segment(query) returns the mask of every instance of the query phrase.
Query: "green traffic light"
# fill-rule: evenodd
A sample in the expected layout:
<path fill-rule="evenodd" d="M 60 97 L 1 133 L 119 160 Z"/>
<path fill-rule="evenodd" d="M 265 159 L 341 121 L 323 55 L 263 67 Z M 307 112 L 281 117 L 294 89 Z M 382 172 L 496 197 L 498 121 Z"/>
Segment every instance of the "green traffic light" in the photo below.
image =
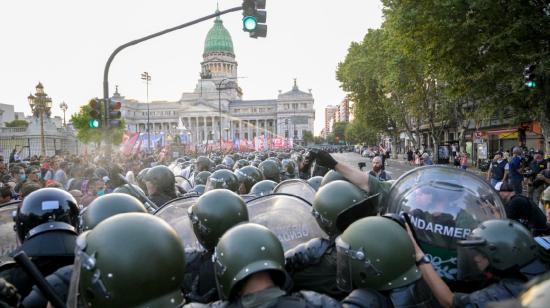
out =
<path fill-rule="evenodd" d="M 243 19 L 243 27 L 245 31 L 251 32 L 257 29 L 257 19 L 253 16 L 245 16 Z"/>
<path fill-rule="evenodd" d="M 100 126 L 100 122 L 96 119 L 90 119 L 88 123 L 90 128 L 99 128 Z"/>
<path fill-rule="evenodd" d="M 528 81 L 527 83 L 526 81 L 526 86 L 529 88 L 536 88 L 537 85 L 535 81 Z"/>

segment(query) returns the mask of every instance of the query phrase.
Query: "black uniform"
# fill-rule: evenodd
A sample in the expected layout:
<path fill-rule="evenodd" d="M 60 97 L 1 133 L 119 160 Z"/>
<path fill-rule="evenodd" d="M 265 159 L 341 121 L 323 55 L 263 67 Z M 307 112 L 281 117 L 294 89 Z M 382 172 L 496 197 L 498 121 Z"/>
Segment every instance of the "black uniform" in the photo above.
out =
<path fill-rule="evenodd" d="M 347 294 L 338 288 L 336 282 L 337 264 L 336 255 L 337 255 L 334 241 L 327 240 L 322 238 L 315 238 L 290 250 L 285 253 L 285 266 L 287 271 L 292 277 L 294 284 L 293 291 L 305 290 L 309 290 L 325 294 L 337 299 L 343 299 Z"/>
<path fill-rule="evenodd" d="M 536 234 L 546 234 L 548 227 L 546 223 L 546 217 L 540 208 L 536 205 L 528 198 L 525 196 L 516 194 L 510 198 L 510 199 L 505 205 L 505 209 L 507 218 L 512 219 L 518 221 L 526 226 L 530 230 Z"/>
<path fill-rule="evenodd" d="M 342 302 L 342 306 L 346 308 L 378 307 L 383 308 L 417 307 L 431 308 L 432 307 L 441 307 L 423 279 L 420 279 L 406 286 L 386 291 L 377 291 L 373 289 L 356 289 L 345 298 Z"/>
<path fill-rule="evenodd" d="M 169 201 L 177 197 L 175 196 L 170 196 L 166 194 L 151 194 L 153 195 L 149 195 L 149 199 L 153 202 L 159 207 L 163 205 Z"/>
<path fill-rule="evenodd" d="M 342 307 L 335 299 L 312 291 L 303 291 L 291 294 L 289 294 L 278 287 L 271 287 L 252 294 L 245 295 L 233 301 L 220 301 L 212 303 L 208 305 L 192 303 L 184 306 L 192 308 L 199 307 L 229 308 L 238 307 L 276 307 L 287 308 L 300 307 L 307 308 L 312 307 Z"/>
<path fill-rule="evenodd" d="M 219 299 L 215 280 L 214 265 L 212 261 L 212 252 L 204 251 L 194 251 L 186 253 L 186 273 L 184 277 L 183 289 L 186 302 L 190 302 L 207 303 L 215 301 Z"/>

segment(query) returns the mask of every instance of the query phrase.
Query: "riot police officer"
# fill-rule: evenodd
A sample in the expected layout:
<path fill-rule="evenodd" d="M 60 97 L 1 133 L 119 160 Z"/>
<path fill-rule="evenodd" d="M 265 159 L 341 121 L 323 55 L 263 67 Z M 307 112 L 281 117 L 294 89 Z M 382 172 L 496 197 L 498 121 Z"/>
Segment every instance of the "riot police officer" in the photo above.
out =
<path fill-rule="evenodd" d="M 82 304 L 92 307 L 178 307 L 183 303 L 183 297 L 180 288 L 185 272 L 185 254 L 183 245 L 173 228 L 161 219 L 150 214 L 138 213 L 124 213 L 109 218 L 103 221 L 93 229 L 80 235 L 77 241 L 77 257 L 75 261 L 69 296 L 67 303 L 67 307 L 77 307 Z"/>
<path fill-rule="evenodd" d="M 281 179 L 283 180 L 292 179 L 296 178 L 296 173 L 297 169 L 296 165 L 294 161 L 290 159 L 283 159 L 281 163 L 282 165 L 282 170 Z"/>
<path fill-rule="evenodd" d="M 78 218 L 78 207 L 75 198 L 67 192 L 57 188 L 43 188 L 29 194 L 18 209 L 14 218 L 15 222 L 14 228 L 21 245 L 11 254 L 14 255 L 23 250 L 32 260 L 44 276 L 49 275 L 59 268 L 72 263 L 74 258 L 74 244 L 77 236 Z M 21 268 L 15 267 L 0 273 L 0 276 L 15 285 L 22 297 L 27 296 L 34 284 Z"/>
<path fill-rule="evenodd" d="M 524 283 L 535 276 L 548 271 L 548 265 L 541 262 L 538 257 L 538 246 L 527 229 L 521 223 L 511 220 L 490 220 L 484 222 L 474 229 L 467 239 L 458 242 L 458 270 L 459 278 L 465 280 L 475 280 L 479 277 L 491 277 L 487 287 L 468 294 L 460 293 L 453 293 L 442 280 L 429 262 L 425 262 L 419 265 L 423 277 L 442 306 L 447 307 L 462 307 L 483 306 L 489 302 L 498 301 L 515 297 L 521 292 Z M 414 240 L 416 261 L 422 261 L 425 255 L 422 250 Z"/>
<path fill-rule="evenodd" d="M 420 271 L 415 263 L 415 251 L 404 225 L 385 217 L 365 217 L 353 223 L 336 239 L 337 261 L 337 281 L 340 288 L 351 293 L 342 302 L 344 307 L 434 307 L 440 307 L 428 286 L 422 278 Z"/>
<path fill-rule="evenodd" d="M 263 180 L 259 182 L 252 186 L 249 193 L 256 196 L 263 196 L 267 195 L 272 194 L 274 189 L 277 185 L 277 183 L 273 181 L 269 180 Z"/>
<path fill-rule="evenodd" d="M 323 179 L 323 177 L 319 176 L 315 176 L 308 179 L 307 178 L 307 182 L 316 190 L 314 191 L 318 191 L 321 185 L 321 183 Z"/>
<path fill-rule="evenodd" d="M 280 178 L 280 169 L 275 161 L 274 161 L 270 159 L 264 161 L 260 164 L 258 168 L 262 173 L 264 181 L 265 180 L 271 180 L 278 183 L 281 179 Z"/>
<path fill-rule="evenodd" d="M 238 179 L 239 183 L 239 194 L 245 194 L 249 193 L 252 187 L 257 183 L 261 181 L 263 177 L 261 171 L 257 167 L 251 166 L 246 166 L 238 169 L 234 172 Z"/>
<path fill-rule="evenodd" d="M 80 230 L 84 231 L 88 231 L 92 229 L 107 218 L 124 213 L 147 213 L 145 206 L 137 199 L 131 195 L 120 193 L 111 193 L 97 198 L 89 205 L 81 215 L 80 220 Z M 46 279 L 60 298 L 65 301 L 68 297 L 70 281 L 73 270 L 72 264 L 60 268 L 52 274 L 46 277 Z M 22 302 L 24 307 L 47 307 L 47 300 L 36 286 L 32 291 Z"/>
<path fill-rule="evenodd" d="M 177 197 L 175 187 L 175 179 L 174 175 L 170 169 L 165 166 L 161 165 L 156 166 L 151 168 L 146 174 L 144 178 L 147 188 L 148 193 L 148 197 L 159 207 L 165 203 Z"/>
<path fill-rule="evenodd" d="M 200 171 L 194 178 L 194 185 L 206 185 L 206 184 L 208 177 L 212 174 L 208 171 Z"/>
<path fill-rule="evenodd" d="M 282 245 L 275 235 L 268 229 L 260 225 L 251 223 L 243 223 L 232 228 L 221 237 L 213 255 L 217 288 L 223 301 L 211 303 L 210 307 L 340 307 L 339 303 L 329 297 L 310 291 L 303 291 L 293 294 L 288 294 L 285 288 L 289 284 L 288 276 L 284 269 L 284 258 Z M 203 307 L 206 305 L 190 304 L 185 307 Z"/>
<path fill-rule="evenodd" d="M 375 203 L 371 202 L 375 198 L 367 198 L 367 193 L 347 181 L 336 180 L 321 187 L 315 196 L 312 211 L 320 227 L 329 235 L 329 239 L 321 238 L 316 238 L 299 245 L 285 253 L 286 263 L 286 269 L 293 276 L 295 290 L 306 289 L 326 294 L 338 299 L 345 297 L 347 293 L 341 291 L 337 286 L 335 277 L 336 273 L 336 253 L 334 239 L 350 224 L 355 220 L 365 216 L 376 215 L 378 211 L 375 207 Z"/>
<path fill-rule="evenodd" d="M 214 269 L 211 261 L 214 249 L 220 237 L 230 228 L 242 222 L 248 221 L 248 213 L 246 205 L 240 196 L 226 189 L 215 189 L 207 192 L 197 199 L 196 203 L 189 208 L 188 212 L 193 228 L 193 230 L 199 242 L 206 250 L 204 251 L 193 251 L 187 253 L 187 271 L 184 284 L 185 296 L 187 300 L 195 302 L 207 303 L 218 299 L 216 289 L 214 278 Z"/>
<path fill-rule="evenodd" d="M 206 185 L 205 191 L 208 191 L 216 189 L 228 189 L 234 192 L 238 192 L 239 186 L 239 181 L 237 177 L 234 173 L 229 170 L 225 169 L 220 169 L 222 170 L 217 170 L 212 173 L 208 178 Z"/>

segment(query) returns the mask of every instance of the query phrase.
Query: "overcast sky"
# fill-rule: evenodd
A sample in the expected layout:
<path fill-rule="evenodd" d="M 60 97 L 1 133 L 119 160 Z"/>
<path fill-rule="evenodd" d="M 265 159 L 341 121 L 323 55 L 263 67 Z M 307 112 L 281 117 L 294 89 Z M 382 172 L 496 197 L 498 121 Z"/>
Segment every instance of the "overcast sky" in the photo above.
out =
<path fill-rule="evenodd" d="M 58 104 L 64 100 L 69 106 L 68 115 L 74 113 L 92 97 L 102 96 L 102 76 L 105 63 L 109 55 L 117 46 L 140 37 L 213 13 L 216 7 L 217 0 L 148 0 L 105 0 L 85 1 L 63 0 L 28 0 L 24 1 L 4 1 L 0 7 L 0 103 L 15 105 L 15 110 L 31 113 L 26 98 L 40 80 L 54 102 L 53 115 L 62 115 Z M 382 20 L 381 3 L 377 0 L 267 0 L 268 24 L 268 38 L 252 39 L 242 31 L 241 12 L 230 13 L 222 18 L 233 39 L 239 75 L 247 77 L 239 81 L 244 93 L 243 99 L 275 99 L 279 90 L 289 91 L 294 78 L 298 78 L 298 86 L 305 91 L 312 89 L 316 109 L 315 134 L 320 132 L 324 119 L 323 109 L 326 105 L 339 103 L 345 95 L 335 77 L 335 70 L 339 61 L 343 60 L 352 41 L 360 41 L 369 28 L 378 28 Z M 114 60 L 110 73 L 110 94 L 118 84 L 120 92 L 127 97 L 146 101 L 146 87 L 139 75 L 147 70 L 152 77 L 149 93 L 150 100 L 177 100 L 183 92 L 192 92 L 197 82 L 205 37 L 214 21 L 207 21 L 200 24 L 165 35 L 122 51 Z M 240 0 L 219 0 L 221 10 L 242 4 Z"/>

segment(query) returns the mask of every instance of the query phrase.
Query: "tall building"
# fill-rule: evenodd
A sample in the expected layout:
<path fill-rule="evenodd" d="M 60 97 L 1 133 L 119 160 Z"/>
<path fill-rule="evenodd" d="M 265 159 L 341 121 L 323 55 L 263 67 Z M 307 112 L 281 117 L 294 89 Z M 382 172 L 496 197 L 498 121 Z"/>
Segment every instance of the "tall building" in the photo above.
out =
<path fill-rule="evenodd" d="M 338 110 L 338 106 L 334 106 L 330 105 L 326 107 L 325 108 L 325 117 L 324 134 L 323 136 L 325 139 L 332 130 L 332 123 L 335 117 Z"/>
<path fill-rule="evenodd" d="M 336 107 L 338 107 L 336 119 L 338 120 L 335 122 L 349 122 L 350 120 L 350 102 L 348 98 L 347 97 Z"/>
<path fill-rule="evenodd" d="M 190 142 L 195 144 L 204 143 L 210 140 L 226 140 L 243 139 L 250 140 L 257 136 L 275 137 L 293 139 L 295 144 L 303 143 L 303 132 L 308 131 L 313 132 L 315 114 L 314 109 L 314 100 L 311 92 L 300 91 L 296 79 L 288 92 L 280 91 L 277 98 L 260 100 L 242 100 L 243 92 L 238 83 L 238 66 L 230 33 L 224 26 L 221 18 L 217 17 L 207 35 L 204 43 L 203 60 L 201 64 L 200 78 L 193 92 L 183 93 L 178 101 L 155 101 L 148 104 L 122 96 L 117 90 L 112 98 L 122 102 L 121 112 L 127 123 L 127 130 L 133 132 L 146 132 L 147 119 L 149 115 L 150 132 L 175 132 L 177 127 L 182 123 L 190 138 Z"/>

